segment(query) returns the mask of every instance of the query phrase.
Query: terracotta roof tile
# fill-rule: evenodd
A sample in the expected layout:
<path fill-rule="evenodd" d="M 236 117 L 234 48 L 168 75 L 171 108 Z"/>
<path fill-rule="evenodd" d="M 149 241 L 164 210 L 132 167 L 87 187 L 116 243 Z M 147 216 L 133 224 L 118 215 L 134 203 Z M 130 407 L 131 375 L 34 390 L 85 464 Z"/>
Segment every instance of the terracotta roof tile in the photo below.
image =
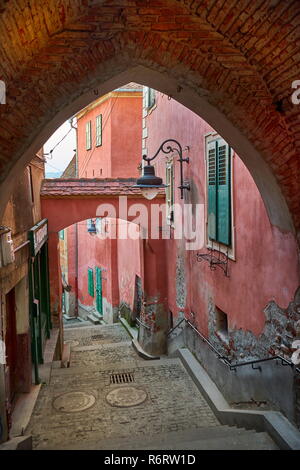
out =
<path fill-rule="evenodd" d="M 97 178 L 93 179 L 81 178 L 60 178 L 58 179 L 45 179 L 42 184 L 41 193 L 41 198 L 56 198 L 79 197 L 107 197 L 122 196 L 143 197 L 140 189 L 134 187 L 137 180 L 133 178 L 129 179 L 117 179 L 107 178 L 103 179 Z M 158 197 L 164 197 L 165 193 L 164 188 L 159 191 Z"/>

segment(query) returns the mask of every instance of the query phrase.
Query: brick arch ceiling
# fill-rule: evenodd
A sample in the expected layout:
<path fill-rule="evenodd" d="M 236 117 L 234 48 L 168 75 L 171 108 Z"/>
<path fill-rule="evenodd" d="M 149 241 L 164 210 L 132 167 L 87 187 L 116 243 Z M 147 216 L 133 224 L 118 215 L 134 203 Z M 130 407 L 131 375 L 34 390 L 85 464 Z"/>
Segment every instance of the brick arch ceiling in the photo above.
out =
<path fill-rule="evenodd" d="M 262 194 L 272 223 L 286 230 L 291 229 L 290 213 L 296 230 L 300 228 L 300 164 L 299 159 L 300 137 L 300 107 L 291 103 L 292 81 L 299 79 L 300 39 L 300 3 L 296 0 L 123 0 L 44 0 L 0 0 L 0 78 L 7 83 L 7 105 L 0 105 L 0 194 L 2 209 L 17 174 L 31 158 L 32 154 L 61 122 L 95 97 L 92 91 L 105 92 L 127 79 L 139 81 L 169 93 L 203 117 L 226 138 L 239 153 L 250 170 Z"/>

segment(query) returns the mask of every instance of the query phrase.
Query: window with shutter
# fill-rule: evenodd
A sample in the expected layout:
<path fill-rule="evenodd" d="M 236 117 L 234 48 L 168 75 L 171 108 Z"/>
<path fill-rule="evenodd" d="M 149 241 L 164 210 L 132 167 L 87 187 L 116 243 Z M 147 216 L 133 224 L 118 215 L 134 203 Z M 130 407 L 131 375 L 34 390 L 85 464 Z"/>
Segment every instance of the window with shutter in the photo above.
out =
<path fill-rule="evenodd" d="M 91 148 L 92 137 L 91 134 L 91 121 L 88 121 L 86 124 L 86 150 L 90 150 Z"/>
<path fill-rule="evenodd" d="M 102 114 L 101 114 L 96 117 L 96 145 L 97 147 L 102 145 Z"/>
<path fill-rule="evenodd" d="M 88 268 L 88 292 L 91 297 L 94 297 L 94 277 L 93 270 L 92 268 Z"/>
<path fill-rule="evenodd" d="M 208 184 L 208 235 L 211 240 L 217 240 L 217 171 L 216 148 L 216 142 L 214 141 L 208 143 L 207 154 L 207 168 L 208 174 L 207 178 Z"/>
<path fill-rule="evenodd" d="M 217 143 L 217 157 L 218 155 L 217 164 L 218 183 L 217 202 L 218 213 L 217 222 L 217 227 L 218 241 L 223 244 L 227 245 L 231 245 L 231 196 L 230 173 L 230 149 L 226 142 L 219 140 Z"/>
<path fill-rule="evenodd" d="M 155 102 L 155 90 L 151 88 L 147 87 L 146 86 L 145 95 L 146 100 L 145 98 L 146 103 L 145 104 L 146 108 L 150 108 L 154 106 Z"/>
<path fill-rule="evenodd" d="M 103 315 L 103 308 L 102 289 L 102 272 L 101 268 L 96 267 L 95 269 L 96 275 L 96 308 L 99 314 L 102 315 Z"/>
<path fill-rule="evenodd" d="M 207 147 L 207 175 L 208 197 L 208 238 L 213 241 L 229 246 L 231 245 L 231 167 L 230 146 L 222 139 L 218 138 L 208 142 Z"/>

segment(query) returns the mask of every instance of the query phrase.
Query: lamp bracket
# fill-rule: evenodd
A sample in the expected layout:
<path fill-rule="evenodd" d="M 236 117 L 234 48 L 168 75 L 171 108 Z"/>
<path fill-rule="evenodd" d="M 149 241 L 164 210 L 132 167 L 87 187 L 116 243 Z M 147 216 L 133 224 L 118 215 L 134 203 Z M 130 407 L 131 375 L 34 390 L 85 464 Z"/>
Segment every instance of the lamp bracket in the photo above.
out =
<path fill-rule="evenodd" d="M 184 189 L 190 190 L 190 186 L 188 183 L 184 183 L 183 178 L 183 163 L 189 163 L 189 157 L 183 158 L 183 152 L 181 144 L 177 140 L 173 139 L 166 139 L 160 146 L 154 156 L 149 158 L 147 155 L 143 155 L 143 159 L 150 165 L 150 162 L 156 158 L 161 151 L 165 154 L 171 154 L 175 152 L 178 154 L 179 158 L 178 160 L 180 164 L 180 184 L 179 188 L 181 192 L 181 199 L 183 199 L 183 193 Z M 185 148 L 189 150 L 189 145 Z"/>

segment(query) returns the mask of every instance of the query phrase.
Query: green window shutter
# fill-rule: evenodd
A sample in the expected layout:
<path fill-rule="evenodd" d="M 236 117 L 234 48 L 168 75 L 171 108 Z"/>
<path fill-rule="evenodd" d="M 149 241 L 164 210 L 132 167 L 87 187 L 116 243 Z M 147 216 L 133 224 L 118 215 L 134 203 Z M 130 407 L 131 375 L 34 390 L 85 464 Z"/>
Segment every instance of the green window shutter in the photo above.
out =
<path fill-rule="evenodd" d="M 102 315 L 103 313 L 103 308 L 102 289 L 102 272 L 101 268 L 96 267 L 95 272 L 96 270 L 96 308 L 99 314 Z"/>
<path fill-rule="evenodd" d="M 88 121 L 86 124 L 86 150 L 90 150 L 91 148 L 91 121 Z"/>
<path fill-rule="evenodd" d="M 218 212 L 217 223 L 217 238 L 220 243 L 227 245 L 231 245 L 231 183 L 230 152 L 230 146 L 222 139 L 218 139 L 217 144 L 217 180 L 218 184 L 217 199 L 217 208 Z"/>
<path fill-rule="evenodd" d="M 151 88 L 147 87 L 146 86 L 145 95 L 146 95 L 145 104 L 146 108 L 148 108 L 148 109 L 154 106 L 155 102 L 155 90 Z"/>
<path fill-rule="evenodd" d="M 90 296 L 94 297 L 94 279 L 93 270 L 94 269 L 88 268 L 88 292 Z"/>
<path fill-rule="evenodd" d="M 208 237 L 212 240 L 217 240 L 217 169 L 216 146 L 216 141 L 208 142 L 207 149 L 207 171 L 208 193 Z"/>
<path fill-rule="evenodd" d="M 102 114 L 101 114 L 96 117 L 96 146 L 101 146 L 102 144 Z"/>

